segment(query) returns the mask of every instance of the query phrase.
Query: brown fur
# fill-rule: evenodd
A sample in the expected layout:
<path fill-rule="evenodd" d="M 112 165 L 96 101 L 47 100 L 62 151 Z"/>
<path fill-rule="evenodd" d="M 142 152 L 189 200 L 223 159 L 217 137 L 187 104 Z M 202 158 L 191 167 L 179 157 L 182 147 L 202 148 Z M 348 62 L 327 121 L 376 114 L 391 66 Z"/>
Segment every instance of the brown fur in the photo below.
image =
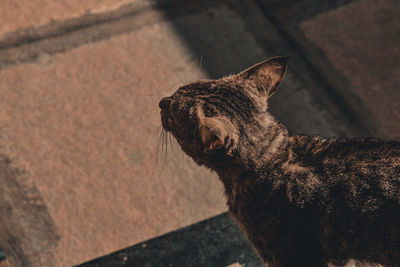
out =
<path fill-rule="evenodd" d="M 284 58 L 277 57 L 260 63 L 236 75 L 217 80 L 200 81 L 181 87 L 170 97 L 162 99 L 160 103 L 163 128 L 172 133 L 184 151 L 198 163 L 216 171 L 224 184 L 230 213 L 250 240 L 264 261 L 271 266 L 327 266 L 328 262 L 342 266 L 350 259 L 400 267 L 400 142 L 371 139 L 329 139 L 291 134 L 267 112 L 267 102 L 281 81 L 286 70 L 286 62 Z"/>

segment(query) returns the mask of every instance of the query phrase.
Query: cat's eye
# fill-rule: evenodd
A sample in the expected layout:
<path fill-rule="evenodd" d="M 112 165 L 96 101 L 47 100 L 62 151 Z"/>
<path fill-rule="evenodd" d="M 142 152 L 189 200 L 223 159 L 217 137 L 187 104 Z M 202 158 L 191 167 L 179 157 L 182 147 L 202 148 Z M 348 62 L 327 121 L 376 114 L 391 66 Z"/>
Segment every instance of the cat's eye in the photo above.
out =
<path fill-rule="evenodd" d="M 172 114 L 173 113 L 177 112 L 178 108 L 178 102 L 177 104 L 175 100 L 174 103 L 173 101 L 171 105 L 170 106 Z"/>

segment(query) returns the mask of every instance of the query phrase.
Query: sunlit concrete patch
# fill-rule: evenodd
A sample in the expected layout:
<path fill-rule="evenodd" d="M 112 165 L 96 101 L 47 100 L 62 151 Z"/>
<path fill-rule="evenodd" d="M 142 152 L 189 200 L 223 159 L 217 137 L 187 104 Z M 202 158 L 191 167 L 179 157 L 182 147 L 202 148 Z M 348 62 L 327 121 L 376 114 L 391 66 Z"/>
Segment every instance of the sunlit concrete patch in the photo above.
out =
<path fill-rule="evenodd" d="M 381 122 L 381 132 L 374 133 L 378 136 L 400 139 L 400 95 L 398 91 L 398 86 L 400 82 L 400 55 L 399 51 L 400 35 L 395 33 L 400 32 L 400 6 L 397 0 L 364 0 L 354 2 L 331 11 L 320 14 L 314 18 L 301 23 L 301 28 L 303 32 L 312 43 L 323 51 L 335 68 L 343 73 L 349 80 L 357 93 L 372 112 L 376 120 Z"/>
<path fill-rule="evenodd" d="M 28 28 L 33 29 L 51 23 L 68 19 L 76 18 L 88 14 L 92 14 L 105 12 L 114 10 L 125 4 L 132 2 L 139 2 L 143 0 L 88 0 L 82 1 L 76 0 L 60 1 L 38 0 L 27 1 L 21 0 L 8 0 L 0 2 L 0 41 L 7 33 L 11 33 Z"/>
<path fill-rule="evenodd" d="M 215 175 L 197 166 L 183 154 L 173 142 L 174 153 L 169 139 L 161 140 L 158 165 L 156 164 L 157 144 L 161 128 L 159 114 L 158 101 L 175 90 L 181 84 L 188 81 L 206 77 L 199 67 L 198 59 L 192 56 L 167 22 L 146 27 L 134 33 L 80 47 L 67 53 L 53 56 L 43 54 L 38 62 L 23 65 L 0 72 L 0 96 L 1 150 L 9 156 L 13 162 L 29 171 L 39 190 L 60 235 L 60 239 L 56 252 L 60 266 L 67 266 L 91 259 L 220 213 L 226 210 L 222 186 Z M 161 148 L 163 140 L 168 153 L 164 155 Z"/>

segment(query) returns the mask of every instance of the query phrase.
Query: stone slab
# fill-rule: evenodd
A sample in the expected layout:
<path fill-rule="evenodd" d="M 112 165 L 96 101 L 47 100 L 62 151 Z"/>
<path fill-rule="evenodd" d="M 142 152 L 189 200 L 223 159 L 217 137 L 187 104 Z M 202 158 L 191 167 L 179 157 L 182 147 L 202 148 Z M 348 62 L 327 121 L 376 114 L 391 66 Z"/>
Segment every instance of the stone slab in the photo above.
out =
<path fill-rule="evenodd" d="M 82 264 L 75 267 L 122 267 L 126 266 L 135 267 L 184 267 L 188 266 L 205 267 L 215 266 L 218 267 L 261 267 L 265 266 L 257 253 L 231 217 L 227 213 L 208 219 L 161 236 L 112 253 Z M 357 263 L 352 260 L 346 264 L 346 267 L 371 267 L 368 265 Z M 329 267 L 337 267 L 334 265 L 328 264 Z"/>
<path fill-rule="evenodd" d="M 237 225 L 227 213 L 215 217 L 150 240 L 135 245 L 83 264 L 76 267 L 105 267 L 109 266 L 118 267 L 126 266 L 135 267 L 183 267 L 187 266 L 206 267 L 260 267 L 265 266 L 258 255 L 240 230 Z"/>
<path fill-rule="evenodd" d="M 60 265 L 71 265 L 102 255 L 217 214 L 225 210 L 222 186 L 216 177 L 187 159 L 176 147 L 174 156 L 169 138 L 161 139 L 158 166 L 156 162 L 158 141 L 161 127 L 157 102 L 183 82 L 204 77 L 196 59 L 192 57 L 168 23 L 148 26 L 134 33 L 80 47 L 66 53 L 53 56 L 42 54 L 38 62 L 19 66 L 0 72 L 0 82 L 1 152 L 9 156 L 13 165 L 29 173 L 41 194 L 60 237 L 55 254 Z"/>
<path fill-rule="evenodd" d="M 400 2 L 396 0 L 364 0 L 354 2 L 331 11 L 323 13 L 311 19 L 301 22 L 300 27 L 305 35 L 314 45 L 322 50 L 334 67 L 345 75 L 354 88 L 355 92 L 372 112 L 374 119 L 380 122 L 381 128 L 374 136 L 396 139 L 400 139 L 400 95 L 399 91 L 400 77 L 400 55 L 399 51 L 400 35 Z"/>
<path fill-rule="evenodd" d="M 8 32 L 8 34 L 28 29 L 32 30 L 32 29 L 46 25 L 50 23 L 56 23 L 61 21 L 80 17 L 84 15 L 100 13 L 115 10 L 125 4 L 136 1 L 128 0 L 87 0 L 83 1 L 75 0 L 60 0 L 56 1 L 46 0 L 33 0 L 29 1 L 19 0 L 6 0 L 0 2 L 0 41 Z"/>

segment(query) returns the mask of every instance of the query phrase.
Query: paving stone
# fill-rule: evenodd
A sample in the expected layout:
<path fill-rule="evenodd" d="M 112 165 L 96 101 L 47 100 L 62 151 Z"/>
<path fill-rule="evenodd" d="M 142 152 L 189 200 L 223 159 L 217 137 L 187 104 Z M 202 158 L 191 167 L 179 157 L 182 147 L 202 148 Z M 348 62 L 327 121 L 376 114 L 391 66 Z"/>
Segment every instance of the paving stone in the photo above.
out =
<path fill-rule="evenodd" d="M 135 267 L 157 267 L 159 266 L 168 267 L 258 267 L 265 266 L 254 249 L 229 215 L 226 213 L 215 217 L 150 240 L 135 245 L 91 261 L 76 267 L 109 267 L 107 266 L 120 267 L 126 266 Z"/>
<path fill-rule="evenodd" d="M 400 5 L 398 0 L 365 0 L 354 2 L 331 11 L 320 14 L 314 18 L 302 22 L 300 27 L 304 33 L 312 42 L 316 46 L 321 49 L 331 62 L 334 67 L 345 75 L 353 86 L 356 93 L 373 113 L 373 119 L 380 122 L 381 129 L 374 135 L 387 138 L 400 139 L 400 95 L 398 89 L 400 81 L 400 55 L 398 45 L 400 41 Z"/>
<path fill-rule="evenodd" d="M 129 0 L 88 0 L 84 1 L 74 0 L 53 1 L 47 0 L 33 0 L 29 1 L 19 0 L 7 0 L 0 3 L 0 40 L 3 39 L 5 34 L 20 31 L 29 28 L 36 28 L 47 24 L 80 17 L 84 15 L 100 13 L 117 9 L 123 5 L 135 1 Z"/>
<path fill-rule="evenodd" d="M 71 265 L 96 257 L 220 213 L 225 210 L 222 186 L 214 175 L 196 165 L 175 148 L 175 156 L 168 138 L 160 141 L 159 162 L 156 166 L 157 147 L 160 131 L 160 122 L 158 104 L 159 99 L 175 90 L 181 83 L 205 76 L 198 66 L 198 60 L 192 57 L 167 23 L 150 26 L 131 34 L 80 47 L 65 54 L 51 56 L 43 54 L 38 62 L 19 66 L 0 72 L 0 114 L 2 130 L 1 151 L 11 159 L 13 166 L 28 172 L 41 194 L 60 237 L 56 250 L 57 260 L 62 265 Z M 170 151 L 165 156 L 162 150 L 163 145 Z"/>

